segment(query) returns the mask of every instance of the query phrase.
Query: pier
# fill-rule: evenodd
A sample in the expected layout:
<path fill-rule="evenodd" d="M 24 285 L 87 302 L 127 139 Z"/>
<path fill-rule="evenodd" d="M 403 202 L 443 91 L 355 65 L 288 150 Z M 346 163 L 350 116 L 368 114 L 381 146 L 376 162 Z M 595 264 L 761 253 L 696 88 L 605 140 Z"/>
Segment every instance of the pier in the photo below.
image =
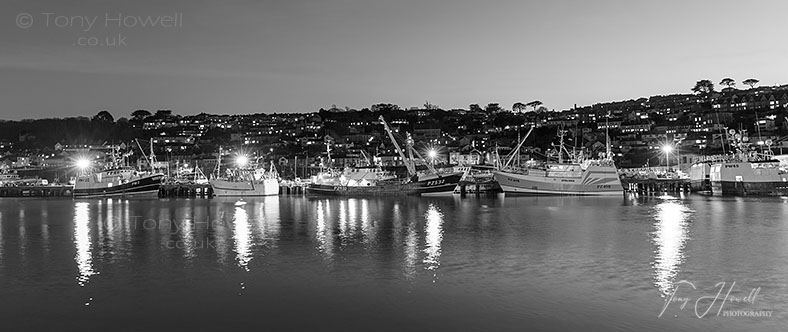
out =
<path fill-rule="evenodd" d="M 459 190 L 460 197 L 475 196 L 494 196 L 503 191 L 496 182 L 460 182 L 454 190 L 455 195 Z"/>
<path fill-rule="evenodd" d="M 68 185 L 56 186 L 42 185 L 40 186 L 4 186 L 0 187 L 0 197 L 73 197 L 73 186 Z"/>
<path fill-rule="evenodd" d="M 662 179 L 658 178 L 656 179 L 622 179 L 622 184 L 625 190 L 629 192 L 634 192 L 642 194 L 662 193 L 666 192 L 677 193 L 683 192 L 690 193 L 690 179 Z"/>
<path fill-rule="evenodd" d="M 307 184 L 301 183 L 296 183 L 292 181 L 284 181 L 280 183 L 279 190 L 279 195 L 302 195 L 306 193 Z"/>

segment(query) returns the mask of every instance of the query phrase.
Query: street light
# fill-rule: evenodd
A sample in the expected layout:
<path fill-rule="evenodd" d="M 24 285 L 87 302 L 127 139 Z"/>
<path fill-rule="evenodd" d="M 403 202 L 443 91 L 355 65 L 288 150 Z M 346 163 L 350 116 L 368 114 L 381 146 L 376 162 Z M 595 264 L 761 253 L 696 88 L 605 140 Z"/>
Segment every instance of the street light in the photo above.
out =
<path fill-rule="evenodd" d="M 431 164 L 434 164 L 434 162 L 437 156 L 437 151 L 434 149 L 429 149 L 427 154 L 431 161 Z"/>
<path fill-rule="evenodd" d="M 76 167 L 82 171 L 83 171 L 90 167 L 91 163 L 91 161 L 86 158 L 79 158 L 76 162 Z"/>
<path fill-rule="evenodd" d="M 240 167 L 244 167 L 248 164 L 249 160 L 247 156 L 245 155 L 240 155 L 236 157 L 236 164 Z"/>
<path fill-rule="evenodd" d="M 672 152 L 673 148 L 671 145 L 666 144 L 661 148 L 665 154 L 666 158 L 666 172 L 668 171 L 669 167 L 669 154 Z"/>

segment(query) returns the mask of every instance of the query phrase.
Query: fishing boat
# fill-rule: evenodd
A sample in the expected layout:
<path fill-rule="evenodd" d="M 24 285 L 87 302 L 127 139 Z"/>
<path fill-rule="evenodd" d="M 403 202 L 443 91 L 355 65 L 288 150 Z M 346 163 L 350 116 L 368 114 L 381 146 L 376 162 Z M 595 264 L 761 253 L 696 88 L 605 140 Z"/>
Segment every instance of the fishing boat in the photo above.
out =
<path fill-rule="evenodd" d="M 427 171 L 417 172 L 413 154 L 424 160 L 413 147 L 413 139 L 408 135 L 406 142 L 409 156 L 401 149 L 383 116 L 379 118 L 401 158 L 405 163 L 408 173 L 408 178 L 399 178 L 381 169 L 379 165 L 369 165 L 358 167 L 347 167 L 340 171 L 331 169 L 330 165 L 313 178 L 307 189 L 307 193 L 323 195 L 354 196 L 389 196 L 412 195 L 451 195 L 465 172 L 460 171 L 435 169 L 431 164 L 426 163 Z M 327 149 L 328 161 L 330 164 L 330 145 L 327 141 Z"/>
<path fill-rule="evenodd" d="M 586 159 L 582 153 L 570 153 L 563 144 L 564 130 L 559 131 L 558 161 L 541 163 L 534 162 L 528 163 L 524 166 L 511 164 L 514 156 L 534 129 L 532 128 L 524 138 L 520 141 L 505 165 L 498 170 L 493 171 L 493 175 L 506 195 L 587 195 L 592 196 L 621 195 L 623 190 L 618 171 L 613 161 L 609 141 L 607 149 L 598 159 Z M 569 160 L 562 158 L 566 153 L 570 156 Z"/>
<path fill-rule="evenodd" d="M 725 158 L 713 157 L 698 161 L 692 164 L 689 169 L 690 191 L 705 194 L 711 194 L 712 190 L 710 177 L 711 175 L 711 166 L 713 163 L 722 162 Z"/>
<path fill-rule="evenodd" d="M 4 185 L 10 183 L 16 182 L 16 181 L 20 180 L 20 178 L 19 174 L 15 173 L 7 172 L 0 172 L 0 185 Z"/>
<path fill-rule="evenodd" d="M 323 195 L 346 196 L 374 196 L 431 195 L 451 195 L 453 190 L 457 185 L 462 177 L 462 173 L 455 173 L 451 174 L 416 175 L 408 179 L 391 178 L 385 179 L 379 179 L 367 178 L 360 182 L 344 181 L 332 177 L 328 178 L 319 175 L 314 178 L 307 188 L 307 193 Z M 344 179 L 344 176 L 340 176 L 339 179 Z"/>
<path fill-rule="evenodd" d="M 106 165 L 104 169 L 95 170 L 90 161 L 86 159 L 77 160 L 77 165 L 81 170 L 81 174 L 75 179 L 73 194 L 75 198 L 122 197 L 158 197 L 159 190 L 165 174 L 149 171 L 139 171 L 132 167 L 122 165 L 118 157 L 121 147 L 112 145 L 111 150 L 112 161 Z"/>
<path fill-rule="evenodd" d="M 222 197 L 272 196 L 279 194 L 279 175 L 272 161 L 268 170 L 260 167 L 245 167 L 249 160 L 244 156 L 239 156 L 236 161 L 239 167 L 235 169 L 227 169 L 224 176 L 215 178 L 208 181 L 213 190 L 214 196 Z"/>
<path fill-rule="evenodd" d="M 496 194 L 502 192 L 502 190 L 499 184 L 495 179 L 491 169 L 489 167 L 477 166 L 468 166 L 466 172 L 458 184 L 453 191 L 453 195 L 479 195 Z"/>
<path fill-rule="evenodd" d="M 74 198 L 109 197 L 119 196 L 124 197 L 157 197 L 164 174 L 158 173 L 150 173 L 138 172 L 134 169 L 130 167 L 123 167 L 119 168 L 108 169 L 78 177 L 74 185 Z"/>
<path fill-rule="evenodd" d="M 788 172 L 780 166 L 780 161 L 776 159 L 770 149 L 772 143 L 771 139 L 765 142 L 765 150 L 758 151 L 750 144 L 746 131 L 738 132 L 734 129 L 730 129 L 728 138 L 732 145 L 734 150 L 733 154 L 728 156 L 725 160 L 711 163 L 709 167 L 709 180 L 712 194 L 716 196 L 788 196 Z"/>

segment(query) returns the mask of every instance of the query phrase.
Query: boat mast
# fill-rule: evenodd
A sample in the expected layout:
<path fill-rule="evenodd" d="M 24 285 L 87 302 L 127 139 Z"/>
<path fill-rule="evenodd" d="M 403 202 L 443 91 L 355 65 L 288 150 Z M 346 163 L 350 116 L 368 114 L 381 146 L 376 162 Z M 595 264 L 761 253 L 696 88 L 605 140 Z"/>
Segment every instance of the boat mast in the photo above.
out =
<path fill-rule="evenodd" d="M 395 147 L 399 155 L 402 159 L 408 171 L 409 175 L 416 175 L 415 167 L 406 157 L 404 153 L 397 142 L 389 126 L 385 120 L 382 115 L 379 117 L 379 121 L 381 122 Z"/>
<path fill-rule="evenodd" d="M 563 164 L 564 144 L 564 139 L 565 131 L 560 129 L 559 129 L 558 133 L 559 139 L 559 152 L 558 150 L 559 156 L 559 164 Z"/>
<path fill-rule="evenodd" d="M 518 167 L 522 165 L 521 160 L 520 151 L 519 147 L 517 150 L 516 148 L 516 157 L 517 165 Z M 518 128 L 518 142 L 522 141 L 521 140 L 521 134 Z"/>
<path fill-rule="evenodd" d="M 221 162 L 222 148 L 220 145 L 219 148 L 217 158 L 216 176 L 217 178 L 220 177 L 221 173 Z"/>
<path fill-rule="evenodd" d="M 610 159 L 612 158 L 612 154 L 610 138 L 609 133 L 609 122 L 610 112 L 608 112 L 606 119 L 606 152 L 605 159 Z"/>
<path fill-rule="evenodd" d="M 154 170 L 154 165 L 156 161 L 155 156 L 153 142 L 152 138 L 149 142 L 150 152 L 149 157 L 150 155 L 151 161 L 151 166 L 153 172 Z"/>
<path fill-rule="evenodd" d="M 150 167 L 151 167 L 151 171 L 153 171 L 153 164 L 151 163 L 151 159 L 147 156 L 139 143 L 139 139 L 135 139 L 135 141 L 140 151 L 143 155 L 144 159 L 148 162 Z"/>
<path fill-rule="evenodd" d="M 326 135 L 324 138 L 325 143 L 326 147 L 327 156 L 328 162 L 328 166 L 326 167 L 330 167 L 333 163 L 332 162 L 331 154 L 330 141 L 328 138 L 330 136 Z"/>
<path fill-rule="evenodd" d="M 758 142 L 759 148 L 761 153 L 763 153 L 763 141 L 761 135 L 760 125 L 759 120 L 758 113 L 756 110 L 755 114 L 756 120 L 756 127 L 758 135 Z"/>
<path fill-rule="evenodd" d="M 516 153 L 514 152 L 510 154 L 509 158 L 506 163 L 506 164 L 503 165 L 502 169 L 509 167 L 509 166 L 517 154 L 518 155 L 519 155 L 519 151 L 521 147 L 524 143 L 527 138 L 529 137 L 532 132 L 534 127 L 531 127 L 529 131 L 525 136 L 518 144 L 515 149 Z"/>

